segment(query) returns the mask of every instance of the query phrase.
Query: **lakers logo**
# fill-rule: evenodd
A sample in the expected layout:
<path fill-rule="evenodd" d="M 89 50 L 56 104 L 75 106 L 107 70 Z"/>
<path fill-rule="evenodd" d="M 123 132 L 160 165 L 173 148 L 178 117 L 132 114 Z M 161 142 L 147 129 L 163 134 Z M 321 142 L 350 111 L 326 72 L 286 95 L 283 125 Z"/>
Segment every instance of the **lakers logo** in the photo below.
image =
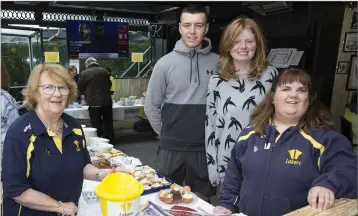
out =
<path fill-rule="evenodd" d="M 290 159 L 286 159 L 286 164 L 297 165 L 301 165 L 301 161 L 300 163 L 299 158 L 302 154 L 303 153 L 299 150 L 293 149 L 288 151 Z"/>
<path fill-rule="evenodd" d="M 123 203 L 125 204 L 121 204 L 121 209 L 122 207 L 123 212 L 127 213 L 131 211 L 132 203 Z"/>
<path fill-rule="evenodd" d="M 133 203 L 124 203 L 120 205 L 121 209 L 122 207 L 123 213 L 120 213 L 119 216 L 129 216 L 133 215 L 133 212 L 131 210 Z"/>
<path fill-rule="evenodd" d="M 76 146 L 76 151 L 80 151 L 79 145 L 79 141 L 76 140 L 73 142 Z"/>

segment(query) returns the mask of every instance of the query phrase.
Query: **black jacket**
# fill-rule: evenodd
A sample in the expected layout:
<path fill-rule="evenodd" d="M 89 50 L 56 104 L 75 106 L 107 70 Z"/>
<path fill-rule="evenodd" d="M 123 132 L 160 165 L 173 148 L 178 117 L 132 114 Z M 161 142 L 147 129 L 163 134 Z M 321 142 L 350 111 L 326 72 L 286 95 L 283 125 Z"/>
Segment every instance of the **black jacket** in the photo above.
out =
<path fill-rule="evenodd" d="M 81 73 L 78 84 L 78 88 L 81 95 L 85 95 L 85 100 L 88 106 L 97 106 L 112 105 L 112 100 L 110 90 L 111 86 L 111 82 L 108 75 L 107 71 L 103 68 L 97 65 L 91 65 L 86 70 Z"/>

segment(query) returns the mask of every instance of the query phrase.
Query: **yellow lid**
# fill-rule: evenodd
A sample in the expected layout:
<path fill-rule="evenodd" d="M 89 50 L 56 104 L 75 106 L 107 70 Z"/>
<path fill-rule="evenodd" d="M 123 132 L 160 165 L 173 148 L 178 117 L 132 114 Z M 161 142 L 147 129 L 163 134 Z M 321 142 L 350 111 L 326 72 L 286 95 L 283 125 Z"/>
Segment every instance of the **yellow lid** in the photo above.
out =
<path fill-rule="evenodd" d="M 125 173 L 117 172 L 118 173 L 113 173 L 104 178 L 102 182 L 96 187 L 96 193 L 98 197 L 103 198 L 110 201 L 116 201 L 125 202 L 133 200 L 137 198 L 142 194 L 144 190 L 144 186 L 139 182 L 131 175 Z"/>

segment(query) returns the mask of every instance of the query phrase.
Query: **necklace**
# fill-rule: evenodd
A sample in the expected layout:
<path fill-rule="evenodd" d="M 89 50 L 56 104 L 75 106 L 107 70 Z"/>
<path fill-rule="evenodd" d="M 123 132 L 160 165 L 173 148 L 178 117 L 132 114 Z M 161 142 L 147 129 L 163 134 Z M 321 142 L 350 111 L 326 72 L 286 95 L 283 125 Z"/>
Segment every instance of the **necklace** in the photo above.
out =
<path fill-rule="evenodd" d="M 35 110 L 36 113 L 39 118 L 44 125 L 47 131 L 54 133 L 57 137 L 58 136 L 62 135 L 63 127 L 63 121 L 61 117 L 59 121 L 58 120 L 57 128 L 54 129 L 48 126 L 44 123 L 44 121 L 39 113 Z"/>

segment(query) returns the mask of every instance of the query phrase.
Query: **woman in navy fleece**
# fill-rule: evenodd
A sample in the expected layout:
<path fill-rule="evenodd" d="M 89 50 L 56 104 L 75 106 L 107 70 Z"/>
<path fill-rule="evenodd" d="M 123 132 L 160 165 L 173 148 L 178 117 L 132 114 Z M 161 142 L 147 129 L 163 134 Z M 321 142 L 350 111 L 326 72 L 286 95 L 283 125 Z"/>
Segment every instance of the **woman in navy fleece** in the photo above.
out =
<path fill-rule="evenodd" d="M 282 215 L 310 204 L 314 209 L 325 210 L 333 205 L 335 199 L 344 198 L 357 198 L 357 157 L 352 150 L 350 142 L 342 135 L 331 129 L 332 124 L 327 110 L 315 100 L 312 90 L 311 78 L 306 72 L 300 69 L 289 68 L 282 72 L 274 82 L 271 90 L 252 114 L 250 126 L 242 130 L 237 143 L 231 152 L 231 158 L 222 187 L 220 205 L 214 209 L 214 213 L 221 214 L 229 214 L 239 212 L 251 216 L 261 215 L 270 216 Z"/>

